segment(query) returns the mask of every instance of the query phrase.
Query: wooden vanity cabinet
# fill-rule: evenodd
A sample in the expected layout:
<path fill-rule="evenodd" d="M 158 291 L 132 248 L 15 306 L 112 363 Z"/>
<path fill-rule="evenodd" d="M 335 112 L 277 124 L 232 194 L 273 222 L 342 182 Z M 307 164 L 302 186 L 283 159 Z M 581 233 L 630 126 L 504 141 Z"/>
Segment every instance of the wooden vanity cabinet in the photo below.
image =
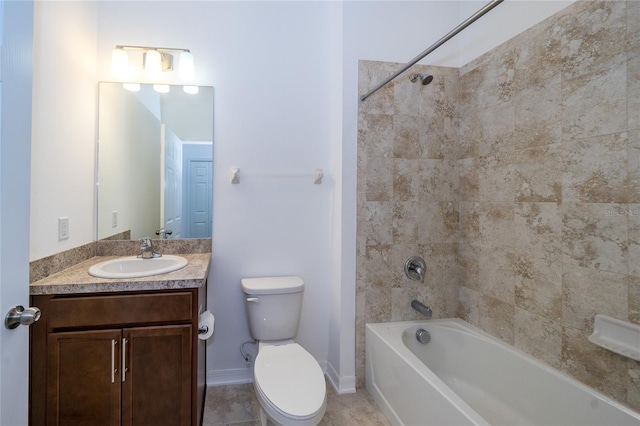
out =
<path fill-rule="evenodd" d="M 32 296 L 32 303 L 43 311 L 41 318 L 32 328 L 30 410 L 30 425 L 110 425 L 136 426 L 141 425 L 191 426 L 199 424 L 204 390 L 204 377 L 198 377 L 198 352 L 203 355 L 204 342 L 197 339 L 198 317 L 198 289 L 183 289 L 171 291 L 77 295 L 52 295 Z"/>

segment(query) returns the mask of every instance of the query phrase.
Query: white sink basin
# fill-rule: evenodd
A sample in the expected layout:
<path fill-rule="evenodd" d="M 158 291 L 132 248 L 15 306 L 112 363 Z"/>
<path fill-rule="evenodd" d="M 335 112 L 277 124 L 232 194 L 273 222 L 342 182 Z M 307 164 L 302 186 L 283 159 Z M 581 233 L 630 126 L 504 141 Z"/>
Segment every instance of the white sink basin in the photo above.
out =
<path fill-rule="evenodd" d="M 117 258 L 98 263 L 90 267 L 88 273 L 93 276 L 103 278 L 113 278 L 117 279 L 128 278 L 136 278 L 157 275 L 175 271 L 184 267 L 188 264 L 188 260 L 182 257 L 173 255 L 163 255 L 162 257 L 147 259 L 142 259 L 135 256 Z"/>

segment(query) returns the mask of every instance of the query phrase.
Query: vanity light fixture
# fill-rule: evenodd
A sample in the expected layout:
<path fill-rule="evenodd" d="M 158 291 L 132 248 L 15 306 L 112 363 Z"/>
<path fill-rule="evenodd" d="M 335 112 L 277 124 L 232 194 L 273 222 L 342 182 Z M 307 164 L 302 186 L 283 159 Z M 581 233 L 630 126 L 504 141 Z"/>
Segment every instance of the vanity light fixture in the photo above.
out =
<path fill-rule="evenodd" d="M 199 91 L 199 87 L 197 86 L 190 85 L 186 85 L 184 86 L 183 87 L 183 91 L 188 94 L 192 94 L 194 95 L 198 93 Z"/>
<path fill-rule="evenodd" d="M 160 78 L 163 72 L 174 71 L 174 55 L 170 52 L 179 52 L 177 68 L 179 78 L 184 81 L 189 82 L 195 80 L 195 70 L 193 54 L 187 49 L 155 47 L 116 45 L 112 52 L 112 61 L 111 66 L 114 77 L 125 79 L 129 77 L 132 72 L 128 57 L 127 50 L 134 50 L 143 51 L 143 63 L 144 73 L 147 78 L 154 80 Z"/>
<path fill-rule="evenodd" d="M 124 89 L 125 89 L 132 92 L 136 92 L 140 91 L 141 87 L 139 83 L 123 83 L 123 85 Z"/>
<path fill-rule="evenodd" d="M 170 90 L 170 86 L 165 84 L 154 84 L 153 87 L 154 90 L 159 93 L 168 93 Z"/>

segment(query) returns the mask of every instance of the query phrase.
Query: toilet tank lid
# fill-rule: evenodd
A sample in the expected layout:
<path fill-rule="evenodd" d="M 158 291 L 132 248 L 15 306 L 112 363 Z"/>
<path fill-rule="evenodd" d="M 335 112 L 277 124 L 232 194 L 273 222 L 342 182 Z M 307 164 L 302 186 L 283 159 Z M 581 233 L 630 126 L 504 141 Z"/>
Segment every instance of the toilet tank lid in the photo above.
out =
<path fill-rule="evenodd" d="M 279 276 L 276 277 L 245 278 L 241 280 L 242 291 L 247 294 L 276 294 L 295 293 L 303 291 L 304 287 L 304 282 L 300 276 Z"/>

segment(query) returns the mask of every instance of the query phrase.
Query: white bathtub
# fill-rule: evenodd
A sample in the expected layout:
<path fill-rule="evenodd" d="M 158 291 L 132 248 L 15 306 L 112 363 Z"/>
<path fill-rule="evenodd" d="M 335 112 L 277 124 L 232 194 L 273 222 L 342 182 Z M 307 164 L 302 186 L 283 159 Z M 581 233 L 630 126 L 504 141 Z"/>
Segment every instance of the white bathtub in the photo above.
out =
<path fill-rule="evenodd" d="M 381 409 L 393 424 L 417 426 L 436 425 L 513 425 L 640 426 L 640 414 L 629 409 L 597 391 L 542 363 L 459 319 L 436 320 L 366 324 L 366 387 Z M 430 332 L 432 340 L 424 346 L 414 336 L 420 327 Z"/>

